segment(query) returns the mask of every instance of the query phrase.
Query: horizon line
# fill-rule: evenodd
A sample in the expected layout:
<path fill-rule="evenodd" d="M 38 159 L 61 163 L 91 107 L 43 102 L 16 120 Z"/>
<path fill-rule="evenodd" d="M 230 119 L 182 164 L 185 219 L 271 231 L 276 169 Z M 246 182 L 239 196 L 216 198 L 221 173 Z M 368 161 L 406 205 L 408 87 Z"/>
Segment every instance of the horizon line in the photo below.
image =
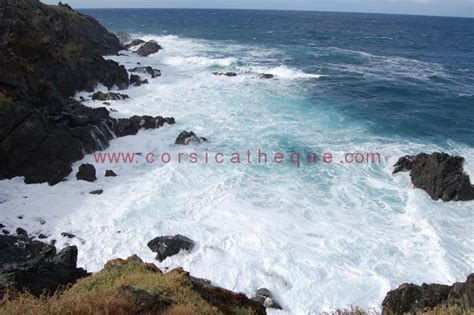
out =
<path fill-rule="evenodd" d="M 179 10 L 226 10 L 259 11 L 279 11 L 302 12 L 309 12 L 332 13 L 338 13 L 361 14 L 390 15 L 414 16 L 429 17 L 461 18 L 474 19 L 474 15 L 472 16 L 441 15 L 425 14 L 401 13 L 375 12 L 351 11 L 337 11 L 323 10 L 301 9 L 272 9 L 254 8 L 250 9 L 240 8 L 187 8 L 165 7 L 105 7 L 101 8 L 81 7 L 74 7 L 74 9 L 83 10 L 103 10 L 120 9 L 143 10 L 158 10 L 162 9 Z"/>

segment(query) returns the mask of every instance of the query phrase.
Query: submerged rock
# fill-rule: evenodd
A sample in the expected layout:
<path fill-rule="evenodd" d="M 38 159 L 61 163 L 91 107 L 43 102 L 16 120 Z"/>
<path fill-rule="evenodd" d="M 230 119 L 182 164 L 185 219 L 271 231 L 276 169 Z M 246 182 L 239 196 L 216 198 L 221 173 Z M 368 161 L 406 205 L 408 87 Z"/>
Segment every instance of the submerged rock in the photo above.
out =
<path fill-rule="evenodd" d="M 263 79 L 270 79 L 274 78 L 274 75 L 272 74 L 268 74 L 262 73 L 264 74 L 260 74 L 259 77 Z"/>
<path fill-rule="evenodd" d="M 161 76 L 161 71 L 157 69 L 155 69 L 150 66 L 145 66 L 147 67 L 137 67 L 129 69 L 128 71 L 131 72 L 141 73 L 148 74 L 153 78 L 155 78 Z"/>
<path fill-rule="evenodd" d="M 130 97 L 128 95 L 124 94 L 116 93 L 112 92 L 108 92 L 104 93 L 105 92 L 98 91 L 91 96 L 92 100 L 103 101 L 118 100 L 122 100 L 127 99 Z"/>
<path fill-rule="evenodd" d="M 281 309 L 279 310 L 283 309 L 280 304 L 276 301 L 272 294 L 268 289 L 264 288 L 261 288 L 256 291 L 255 296 L 253 300 L 259 303 L 265 307 L 266 308 Z"/>
<path fill-rule="evenodd" d="M 474 310 L 474 274 L 470 274 L 465 283 L 456 283 L 451 286 L 436 284 L 423 284 L 420 286 L 413 284 L 403 284 L 393 291 L 388 292 L 382 304 L 382 315 L 421 314 L 471 314 Z"/>
<path fill-rule="evenodd" d="M 62 236 L 66 238 L 70 238 L 71 239 L 77 236 L 74 235 L 74 234 L 66 232 L 62 232 L 61 235 Z"/>
<path fill-rule="evenodd" d="M 184 131 L 180 133 L 175 141 L 175 144 L 183 145 L 187 145 L 191 143 L 195 144 L 199 144 L 203 142 L 207 142 L 208 141 L 207 139 L 203 137 L 199 137 L 193 132 Z"/>
<path fill-rule="evenodd" d="M 0 256 L 0 297 L 2 297 L 8 292 L 9 295 L 15 295 L 20 292 L 27 291 L 34 295 L 38 296 L 44 293 L 52 293 L 60 286 L 65 286 L 74 282 L 80 278 L 89 275 L 84 269 L 76 267 L 77 257 L 77 248 L 73 246 L 65 248 L 57 254 L 54 246 L 28 238 L 13 236 L 0 235 L 0 246 L 2 253 Z"/>
<path fill-rule="evenodd" d="M 101 189 L 97 189 L 99 190 L 94 190 L 89 192 L 90 194 L 97 195 L 101 195 L 104 191 Z"/>
<path fill-rule="evenodd" d="M 148 56 L 157 52 L 162 49 L 162 45 L 161 47 L 157 42 L 153 41 L 149 41 L 145 43 L 135 52 L 139 55 L 142 56 Z"/>
<path fill-rule="evenodd" d="M 400 172 L 410 171 L 411 181 L 415 187 L 425 190 L 433 200 L 453 201 L 463 201 L 474 200 L 474 186 L 471 184 L 469 176 L 465 173 L 463 168 L 464 162 L 464 158 L 457 156 L 451 156 L 445 153 L 439 153 L 435 152 L 430 155 L 423 153 L 413 156 L 405 156 L 399 159 L 394 166 L 393 174 Z"/>
<path fill-rule="evenodd" d="M 182 235 L 178 235 L 157 237 L 153 240 L 149 241 L 147 245 L 152 251 L 157 253 L 156 259 L 160 261 L 164 260 L 168 257 L 178 254 L 181 250 L 188 251 L 192 250 L 195 244 L 192 240 Z"/>
<path fill-rule="evenodd" d="M 132 47 L 133 47 L 144 44 L 146 42 L 143 40 L 139 39 L 135 39 L 133 40 L 129 43 L 125 45 L 124 46 L 125 49 L 128 50 Z"/>
<path fill-rule="evenodd" d="M 148 84 L 148 80 L 142 80 L 140 76 L 132 74 L 130 77 L 130 84 L 134 85 L 135 86 L 140 86 L 144 84 Z"/>
<path fill-rule="evenodd" d="M 221 76 L 233 77 L 237 76 L 237 73 L 233 72 L 213 72 L 214 75 Z"/>
<path fill-rule="evenodd" d="M 90 182 L 95 182 L 93 181 L 97 180 L 95 167 L 93 165 L 89 164 L 83 164 L 81 165 L 80 165 L 79 169 L 76 175 L 77 180 L 82 180 Z"/>

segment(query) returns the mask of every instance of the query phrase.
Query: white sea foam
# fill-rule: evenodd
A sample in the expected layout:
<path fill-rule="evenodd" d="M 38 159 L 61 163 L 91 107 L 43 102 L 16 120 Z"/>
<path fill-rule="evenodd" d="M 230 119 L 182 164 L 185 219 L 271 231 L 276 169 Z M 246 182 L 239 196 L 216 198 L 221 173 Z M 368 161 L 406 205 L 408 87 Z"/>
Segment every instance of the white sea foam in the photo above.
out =
<path fill-rule="evenodd" d="M 474 174 L 474 149 L 453 142 L 443 148 L 432 145 L 372 136 L 368 128 L 339 113 L 330 106 L 316 101 L 307 107 L 299 84 L 287 84 L 290 80 L 262 80 L 246 74 L 231 78 L 211 75 L 208 61 L 198 66 L 182 63 L 167 63 L 171 58 L 219 60 L 232 57 L 247 63 L 236 70 L 274 74 L 278 77 L 301 80 L 318 77 L 284 66 L 257 65 L 262 56 L 237 55 L 258 47 L 226 46 L 219 43 L 169 36 L 148 36 L 162 43 L 164 50 L 147 58 L 134 55 L 110 57 L 131 68 L 139 62 L 162 70 L 163 76 L 150 80 L 150 84 L 127 89 L 130 99 L 110 102 L 114 117 L 149 114 L 175 117 L 178 124 L 157 130 L 141 131 L 138 135 L 113 140 L 106 152 L 169 152 L 173 155 L 183 151 L 229 152 L 262 149 L 271 152 L 295 149 L 333 152 L 338 157 L 344 152 L 360 150 L 381 153 L 381 165 L 351 165 L 336 163 L 298 169 L 291 165 L 169 164 L 96 164 L 98 179 L 95 183 L 76 181 L 74 175 L 81 163 L 95 163 L 91 155 L 73 165 L 74 171 L 66 181 L 50 188 L 47 184 L 24 185 L 19 178 L 0 182 L 0 208 L 3 223 L 10 229 L 21 226 L 34 233 L 44 232 L 61 246 L 72 244 L 79 246 L 79 264 L 91 271 L 98 271 L 107 259 L 137 254 L 147 261 L 154 261 L 154 254 L 145 246 L 149 240 L 160 235 L 181 233 L 197 241 L 197 247 L 189 254 L 182 253 L 157 264 L 161 267 L 182 266 L 196 276 L 207 278 L 219 285 L 251 295 L 258 287 L 266 287 L 273 291 L 289 314 L 313 314 L 353 305 L 378 309 L 386 292 L 404 282 L 428 282 L 449 283 L 462 280 L 474 269 L 473 202 L 434 203 L 422 190 L 413 189 L 407 174 L 391 175 L 392 166 L 401 155 L 442 150 L 466 157 L 466 170 Z M 209 143 L 196 147 L 174 146 L 174 139 L 183 130 L 191 130 L 209 139 Z M 65 230 L 80 237 L 66 240 L 59 234 Z M 111 168 L 120 176 L 106 179 L 103 173 Z M 105 192 L 98 197 L 87 192 L 102 188 Z M 89 101 L 89 106 L 104 106 L 101 102 Z M 90 92 L 77 94 L 88 98 Z M 39 221 L 39 217 L 47 221 L 43 226 Z"/>
<path fill-rule="evenodd" d="M 265 73 L 274 75 L 278 78 L 285 79 L 308 79 L 312 78 L 317 79 L 325 75 L 318 74 L 314 74 L 306 73 L 300 70 L 281 65 L 276 67 L 266 67 L 256 66 L 248 68 L 249 71 L 256 73 Z"/>

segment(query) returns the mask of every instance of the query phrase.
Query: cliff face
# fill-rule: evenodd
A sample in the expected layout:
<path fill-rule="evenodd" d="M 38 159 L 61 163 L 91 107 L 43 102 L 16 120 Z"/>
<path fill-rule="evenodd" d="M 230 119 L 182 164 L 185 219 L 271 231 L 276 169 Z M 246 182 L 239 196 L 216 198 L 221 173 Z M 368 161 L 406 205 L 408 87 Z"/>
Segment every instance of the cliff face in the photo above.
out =
<path fill-rule="evenodd" d="M 97 83 L 101 83 L 110 88 L 114 86 L 121 88 L 128 87 L 129 82 L 127 70 L 115 62 L 102 58 L 103 54 L 116 54 L 121 48 L 119 40 L 99 24 L 95 19 L 76 12 L 66 5 L 51 6 L 45 5 L 36 0 L 0 0 L 0 180 L 24 175 L 26 183 L 36 183 L 47 182 L 53 185 L 61 181 L 72 171 L 71 164 L 89 153 L 106 148 L 113 137 L 134 134 L 142 127 L 149 128 L 157 128 L 166 123 L 174 123 L 173 119 L 146 117 L 147 126 L 140 125 L 140 117 L 129 120 L 116 120 L 111 118 L 106 108 L 91 109 L 69 98 L 75 92 L 81 90 L 93 90 Z"/>
<path fill-rule="evenodd" d="M 0 92 L 13 96 L 48 98 L 48 102 L 57 101 L 58 94 L 62 96 L 69 96 L 79 90 L 91 90 L 98 81 L 110 88 L 115 84 L 123 88 L 128 87 L 128 76 L 125 68 L 112 61 L 106 61 L 101 56 L 107 54 L 116 54 L 120 49 L 120 44 L 116 36 L 110 33 L 91 17 L 83 15 L 63 5 L 59 6 L 51 6 L 45 5 L 36 0 L 0 0 L 0 52 L 2 57 L 0 63 Z"/>

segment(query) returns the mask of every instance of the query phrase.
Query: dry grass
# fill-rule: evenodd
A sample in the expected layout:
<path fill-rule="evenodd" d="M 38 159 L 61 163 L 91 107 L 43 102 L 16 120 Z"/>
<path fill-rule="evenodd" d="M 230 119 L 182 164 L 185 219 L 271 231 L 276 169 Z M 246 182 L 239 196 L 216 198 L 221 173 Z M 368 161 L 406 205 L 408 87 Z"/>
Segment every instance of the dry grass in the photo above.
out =
<path fill-rule="evenodd" d="M 174 305 L 160 313 L 171 315 L 206 314 L 222 314 L 219 310 L 205 301 L 192 289 L 192 285 L 186 273 L 181 270 L 175 270 L 165 274 L 151 271 L 148 267 L 142 264 L 130 263 L 120 268 L 105 269 L 90 277 L 79 280 L 76 284 L 50 297 L 44 297 L 37 298 L 29 294 L 23 294 L 12 300 L 5 300 L 0 308 L 0 315 L 57 315 L 72 314 L 76 315 L 97 314 L 107 314 L 116 315 L 136 313 L 136 306 L 132 300 L 120 294 L 120 288 L 126 286 L 145 291 L 151 294 L 159 294 L 174 301 Z M 247 310 L 236 309 L 234 314 L 250 314 Z"/>

